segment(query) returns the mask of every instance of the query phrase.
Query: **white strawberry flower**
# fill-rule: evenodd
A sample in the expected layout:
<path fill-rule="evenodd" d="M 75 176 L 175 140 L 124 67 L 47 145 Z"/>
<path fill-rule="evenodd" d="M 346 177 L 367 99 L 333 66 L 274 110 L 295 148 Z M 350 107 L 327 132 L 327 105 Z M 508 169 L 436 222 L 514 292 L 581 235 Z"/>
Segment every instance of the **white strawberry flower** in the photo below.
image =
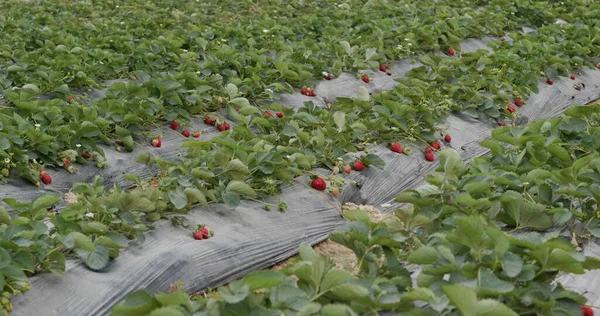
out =
<path fill-rule="evenodd" d="M 272 94 L 273 92 L 273 90 L 271 89 L 266 89 L 264 90 Z"/>
<path fill-rule="evenodd" d="M 5 158 L 4 161 L 6 164 L 10 163 L 11 162 L 10 158 Z"/>
<path fill-rule="evenodd" d="M 94 217 L 94 214 L 92 212 L 88 212 L 85 214 L 86 217 L 90 217 L 88 218 Z"/>
<path fill-rule="evenodd" d="M 76 147 L 79 148 L 81 147 L 81 144 L 76 144 Z"/>
<path fill-rule="evenodd" d="M 263 28 L 263 33 L 268 33 L 269 31 L 270 30 L 264 29 Z"/>
<path fill-rule="evenodd" d="M 40 126 L 41 128 L 41 124 L 37 123 L 36 122 L 35 127 L 39 128 Z"/>

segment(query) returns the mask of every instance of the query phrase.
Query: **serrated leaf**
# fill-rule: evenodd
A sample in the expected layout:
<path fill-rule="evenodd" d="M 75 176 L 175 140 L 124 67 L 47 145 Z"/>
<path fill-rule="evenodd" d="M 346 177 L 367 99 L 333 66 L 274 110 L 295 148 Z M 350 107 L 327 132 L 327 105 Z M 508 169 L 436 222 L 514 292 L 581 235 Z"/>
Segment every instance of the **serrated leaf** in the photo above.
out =
<path fill-rule="evenodd" d="M 253 272 L 243 278 L 242 284 L 249 286 L 250 291 L 254 291 L 260 289 L 266 289 L 274 287 L 280 284 L 286 280 L 286 276 L 282 273 L 278 271 L 270 270 L 263 270 L 259 271 Z"/>
<path fill-rule="evenodd" d="M 98 271 L 106 267 L 110 259 L 109 254 L 109 250 L 106 246 L 102 245 L 96 245 L 94 250 L 89 253 L 86 258 L 82 258 L 86 264 L 90 269 Z"/>
<path fill-rule="evenodd" d="M 336 111 L 333 115 L 333 118 L 335 123 L 338 128 L 337 130 L 338 132 L 342 132 L 345 130 L 346 120 L 346 115 L 345 113 L 340 111 Z"/>
<path fill-rule="evenodd" d="M 244 196 L 253 197 L 257 195 L 255 191 L 246 183 L 241 181 L 237 181 L 233 180 L 235 181 L 230 181 L 228 185 L 227 186 L 226 190 L 230 192 L 234 192 Z"/>
<path fill-rule="evenodd" d="M 196 203 L 197 202 L 206 207 L 208 207 L 208 204 L 205 195 L 199 190 L 195 188 L 187 188 L 184 190 L 184 194 L 185 194 L 188 201 L 188 202 L 192 203 Z"/>

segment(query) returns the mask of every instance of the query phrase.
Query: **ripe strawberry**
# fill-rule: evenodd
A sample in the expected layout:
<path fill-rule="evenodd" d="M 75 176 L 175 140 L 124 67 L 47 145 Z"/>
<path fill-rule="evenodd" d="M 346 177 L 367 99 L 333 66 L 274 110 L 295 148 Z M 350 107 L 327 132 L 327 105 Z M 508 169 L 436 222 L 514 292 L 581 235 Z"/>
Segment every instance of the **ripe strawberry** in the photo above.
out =
<path fill-rule="evenodd" d="M 329 80 L 331 80 L 333 76 L 332 75 L 332 74 L 327 72 L 323 72 L 323 75 L 324 79 Z"/>
<path fill-rule="evenodd" d="M 498 126 L 506 126 L 506 123 L 504 122 L 498 122 Z"/>
<path fill-rule="evenodd" d="M 206 117 L 204 121 L 205 124 L 214 126 L 216 122 L 215 121 L 213 118 L 207 117 Z"/>
<path fill-rule="evenodd" d="M 230 125 L 226 122 L 218 126 L 218 130 L 222 132 L 230 129 Z"/>
<path fill-rule="evenodd" d="M 387 72 L 387 66 L 383 64 L 379 66 L 379 68 L 381 72 Z"/>
<path fill-rule="evenodd" d="M 86 159 L 88 159 L 92 157 L 92 154 L 88 152 L 85 150 L 83 150 L 81 156 Z"/>
<path fill-rule="evenodd" d="M 202 233 L 203 239 L 208 239 L 210 236 L 209 230 L 205 227 L 201 227 L 199 231 Z"/>
<path fill-rule="evenodd" d="M 71 102 L 69 101 L 73 101 L 74 97 L 71 95 L 68 96 L 68 101 Z"/>
<path fill-rule="evenodd" d="M 354 164 L 354 170 L 357 171 L 361 171 L 365 169 L 365 167 L 364 163 L 360 161 L 356 161 Z"/>
<path fill-rule="evenodd" d="M 516 108 L 515 107 L 511 105 L 512 106 L 509 106 L 506 108 L 508 112 L 513 113 L 517 112 L 516 111 Z"/>
<path fill-rule="evenodd" d="M 308 95 L 307 90 L 306 88 L 302 88 L 301 90 L 301 94 L 304 95 Z"/>
<path fill-rule="evenodd" d="M 430 147 L 426 147 L 426 153 L 432 153 L 432 148 Z"/>
<path fill-rule="evenodd" d="M 520 107 L 524 104 L 523 103 L 522 99 L 518 98 L 514 100 L 516 101 L 514 102 L 516 106 Z"/>
<path fill-rule="evenodd" d="M 572 75 L 569 77 L 573 80 L 575 80 L 575 75 Z"/>
<path fill-rule="evenodd" d="M 187 138 L 189 138 L 190 134 L 190 131 L 188 130 L 184 130 L 182 133 L 183 136 Z"/>
<path fill-rule="evenodd" d="M 281 112 L 276 112 L 276 116 L 280 118 L 281 118 L 285 115 Z"/>
<path fill-rule="evenodd" d="M 426 152 L 425 159 L 428 161 L 432 162 L 434 161 L 434 157 L 433 153 L 429 152 L 427 154 Z"/>
<path fill-rule="evenodd" d="M 370 81 L 370 79 L 368 75 L 364 75 L 363 74 L 362 79 L 365 83 L 369 83 Z"/>
<path fill-rule="evenodd" d="M 200 136 L 200 132 L 196 131 L 193 133 L 193 137 L 195 138 L 199 138 Z"/>
<path fill-rule="evenodd" d="M 598 63 L 597 62 L 596 67 L 600 69 L 600 63 Z"/>
<path fill-rule="evenodd" d="M 584 305 L 581 305 L 582 315 L 585 316 L 594 316 L 594 312 L 593 312 L 592 308 L 589 307 Z"/>
<path fill-rule="evenodd" d="M 175 130 L 179 127 L 179 123 L 176 121 L 172 121 L 170 125 L 173 130 Z"/>
<path fill-rule="evenodd" d="M 449 135 L 445 135 L 444 140 L 445 142 L 450 143 L 451 141 L 451 136 Z"/>
<path fill-rule="evenodd" d="M 344 171 L 346 174 L 350 174 L 351 171 L 351 167 L 348 165 L 344 167 Z"/>
<path fill-rule="evenodd" d="M 454 56 L 455 54 L 455 50 L 452 48 L 448 48 L 448 53 L 450 56 Z"/>
<path fill-rule="evenodd" d="M 396 142 L 392 143 L 391 147 L 391 151 L 395 152 L 396 153 L 402 153 L 402 147 L 400 143 Z"/>
<path fill-rule="evenodd" d="M 547 84 L 552 85 L 553 85 L 553 81 L 549 78 L 546 79 Z"/>
<path fill-rule="evenodd" d="M 117 144 L 121 146 L 125 146 L 125 143 L 122 141 L 118 141 Z"/>
<path fill-rule="evenodd" d="M 69 163 L 69 162 L 68 158 L 63 158 L 63 167 L 67 167 Z"/>
<path fill-rule="evenodd" d="M 316 90 L 310 90 L 310 95 L 311 97 L 315 97 L 316 95 Z"/>
<path fill-rule="evenodd" d="M 203 238 L 203 234 L 200 230 L 193 232 L 193 238 L 197 240 L 202 240 Z"/>
<path fill-rule="evenodd" d="M 41 171 L 43 172 L 39 175 L 41 175 L 41 179 L 44 184 L 47 185 L 51 184 L 52 183 L 52 179 L 50 175 L 48 175 L 45 171 Z"/>
<path fill-rule="evenodd" d="M 312 188 L 322 191 L 326 189 L 327 185 L 323 178 L 317 177 L 319 178 L 314 179 L 311 183 Z"/>
<path fill-rule="evenodd" d="M 437 141 L 435 141 L 430 145 L 433 149 L 438 150 L 440 149 L 440 145 L 439 141 L 435 140 Z"/>
<path fill-rule="evenodd" d="M 155 147 L 160 148 L 162 144 L 161 138 L 157 137 L 157 138 L 152 139 L 151 144 Z"/>
<path fill-rule="evenodd" d="M 265 117 L 273 117 L 273 115 L 270 111 L 266 111 L 264 114 Z"/>

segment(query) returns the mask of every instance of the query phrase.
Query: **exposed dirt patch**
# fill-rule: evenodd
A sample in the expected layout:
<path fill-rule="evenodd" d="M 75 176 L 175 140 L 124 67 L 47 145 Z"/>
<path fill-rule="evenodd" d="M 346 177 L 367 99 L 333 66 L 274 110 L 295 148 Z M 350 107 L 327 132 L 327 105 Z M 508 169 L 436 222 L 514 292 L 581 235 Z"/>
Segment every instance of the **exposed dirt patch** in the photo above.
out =
<path fill-rule="evenodd" d="M 357 263 L 355 254 L 349 249 L 341 245 L 329 240 L 323 242 L 318 244 L 313 247 L 316 253 L 325 255 L 330 258 L 331 258 L 338 268 L 351 271 Z M 366 205 L 359 205 L 352 203 L 347 203 L 342 207 L 342 212 L 346 212 L 352 210 L 361 209 L 367 212 L 371 220 L 377 222 L 384 220 L 389 216 L 382 213 L 376 208 L 374 206 Z M 279 270 L 291 264 L 296 260 L 298 256 L 294 256 L 272 267 L 273 270 Z"/>

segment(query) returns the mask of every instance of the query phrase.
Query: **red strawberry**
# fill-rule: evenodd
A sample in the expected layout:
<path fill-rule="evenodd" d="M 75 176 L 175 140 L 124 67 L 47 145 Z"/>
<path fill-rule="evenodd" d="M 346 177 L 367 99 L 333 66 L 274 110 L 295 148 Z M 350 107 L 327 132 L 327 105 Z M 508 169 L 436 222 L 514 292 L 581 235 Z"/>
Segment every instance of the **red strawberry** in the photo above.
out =
<path fill-rule="evenodd" d="M 200 136 L 200 132 L 196 131 L 193 133 L 193 137 L 195 138 L 199 138 Z"/>
<path fill-rule="evenodd" d="M 547 84 L 552 85 L 553 85 L 553 81 L 549 78 L 546 79 Z"/>
<path fill-rule="evenodd" d="M 68 166 L 69 162 L 68 158 L 63 158 L 63 166 L 66 167 Z"/>
<path fill-rule="evenodd" d="M 184 130 L 182 133 L 183 136 L 187 138 L 189 138 L 190 134 L 190 131 L 188 130 Z"/>
<path fill-rule="evenodd" d="M 315 97 L 316 95 L 316 90 L 310 90 L 310 95 L 311 97 Z"/>
<path fill-rule="evenodd" d="M 444 140 L 445 142 L 450 143 L 451 141 L 451 136 L 449 135 L 445 135 Z"/>
<path fill-rule="evenodd" d="M 597 62 L 596 67 L 600 69 L 600 63 L 598 63 Z"/>
<path fill-rule="evenodd" d="M 569 77 L 573 80 L 575 80 L 575 75 L 572 75 Z"/>
<path fill-rule="evenodd" d="M 68 101 L 73 101 L 74 97 L 71 95 L 68 96 Z"/>
<path fill-rule="evenodd" d="M 512 106 L 509 106 L 506 108 L 508 112 L 513 113 L 517 112 L 516 111 L 516 108 L 515 107 L 511 105 Z"/>
<path fill-rule="evenodd" d="M 592 308 L 589 307 L 584 305 L 581 305 L 582 315 L 585 316 L 594 316 L 594 312 L 593 312 Z"/>
<path fill-rule="evenodd" d="M 402 147 L 400 143 L 396 142 L 392 143 L 391 147 L 391 151 L 395 152 L 396 153 L 402 153 Z"/>
<path fill-rule="evenodd" d="M 125 146 L 125 143 L 122 141 L 118 141 L 117 144 L 121 146 Z"/>
<path fill-rule="evenodd" d="M 212 125 L 214 126 L 216 122 L 215 121 L 213 118 L 207 117 L 206 117 L 204 121 L 204 123 L 208 125 Z"/>
<path fill-rule="evenodd" d="M 440 149 L 440 145 L 439 141 L 435 140 L 437 141 L 435 141 L 430 145 L 433 149 L 438 150 Z"/>
<path fill-rule="evenodd" d="M 160 148 L 162 144 L 161 138 L 157 137 L 157 138 L 152 139 L 151 144 L 155 147 Z"/>
<path fill-rule="evenodd" d="M 218 126 L 218 130 L 222 132 L 226 130 L 227 130 L 227 126 L 224 124 L 222 124 Z"/>
<path fill-rule="evenodd" d="M 455 50 L 452 48 L 448 48 L 448 53 L 450 56 L 454 56 L 455 54 Z"/>
<path fill-rule="evenodd" d="M 370 79 L 368 75 L 364 75 L 363 77 L 362 75 L 362 79 L 365 83 L 369 83 L 370 81 Z"/>
<path fill-rule="evenodd" d="M 432 148 L 430 147 L 426 147 L 426 153 L 432 153 Z"/>
<path fill-rule="evenodd" d="M 327 80 L 331 80 L 332 79 L 332 75 L 333 74 L 329 73 L 324 72 L 323 74 L 325 79 Z"/>
<path fill-rule="evenodd" d="M 273 117 L 273 115 L 270 111 L 266 111 L 264 114 L 265 117 Z"/>
<path fill-rule="evenodd" d="M 39 175 L 41 175 L 41 179 L 44 184 L 47 185 L 51 184 L 52 183 L 52 179 L 50 175 L 48 175 L 45 171 L 41 171 L 43 172 Z"/>
<path fill-rule="evenodd" d="M 319 178 L 314 179 L 311 184 L 312 188 L 322 191 L 326 189 L 327 185 L 323 178 L 317 177 Z"/>
<path fill-rule="evenodd" d="M 281 112 L 276 112 L 276 116 L 280 118 L 281 118 L 285 115 Z"/>
<path fill-rule="evenodd" d="M 515 106 L 516 104 L 519 108 L 520 107 L 524 104 L 523 103 L 522 99 L 518 98 L 516 99 L 515 100 Z"/>
<path fill-rule="evenodd" d="M 365 169 L 365 167 L 364 163 L 360 161 L 356 161 L 354 164 L 354 170 L 357 171 L 361 171 Z"/>
<path fill-rule="evenodd" d="M 202 240 L 203 239 L 203 235 L 202 231 L 199 230 L 195 232 L 194 233 L 193 235 L 194 239 L 198 240 Z"/>
<path fill-rule="evenodd" d="M 427 154 L 426 152 L 425 158 L 426 160 L 431 162 L 434 161 L 434 157 L 433 153 L 429 152 Z"/>
<path fill-rule="evenodd" d="M 506 123 L 504 122 L 498 122 L 498 126 L 506 126 Z"/>
<path fill-rule="evenodd" d="M 298 174 L 294 174 L 294 178 L 298 178 L 300 176 Z"/>
<path fill-rule="evenodd" d="M 228 122 L 225 122 L 224 124 L 226 128 L 226 130 L 230 130 L 230 126 Z"/>
<path fill-rule="evenodd" d="M 308 95 L 307 90 L 306 88 L 302 88 L 301 93 L 303 95 Z"/>
<path fill-rule="evenodd" d="M 208 239 L 210 237 L 209 230 L 205 227 L 201 227 L 199 231 L 202 233 L 203 239 Z"/>
<path fill-rule="evenodd" d="M 176 121 L 172 121 L 170 125 L 173 130 L 175 130 L 179 127 L 179 123 Z"/>
<path fill-rule="evenodd" d="M 350 174 L 351 170 L 351 167 L 348 165 L 344 167 L 344 172 L 348 174 Z"/>
<path fill-rule="evenodd" d="M 387 66 L 383 64 L 379 66 L 379 68 L 381 72 L 387 72 Z"/>

